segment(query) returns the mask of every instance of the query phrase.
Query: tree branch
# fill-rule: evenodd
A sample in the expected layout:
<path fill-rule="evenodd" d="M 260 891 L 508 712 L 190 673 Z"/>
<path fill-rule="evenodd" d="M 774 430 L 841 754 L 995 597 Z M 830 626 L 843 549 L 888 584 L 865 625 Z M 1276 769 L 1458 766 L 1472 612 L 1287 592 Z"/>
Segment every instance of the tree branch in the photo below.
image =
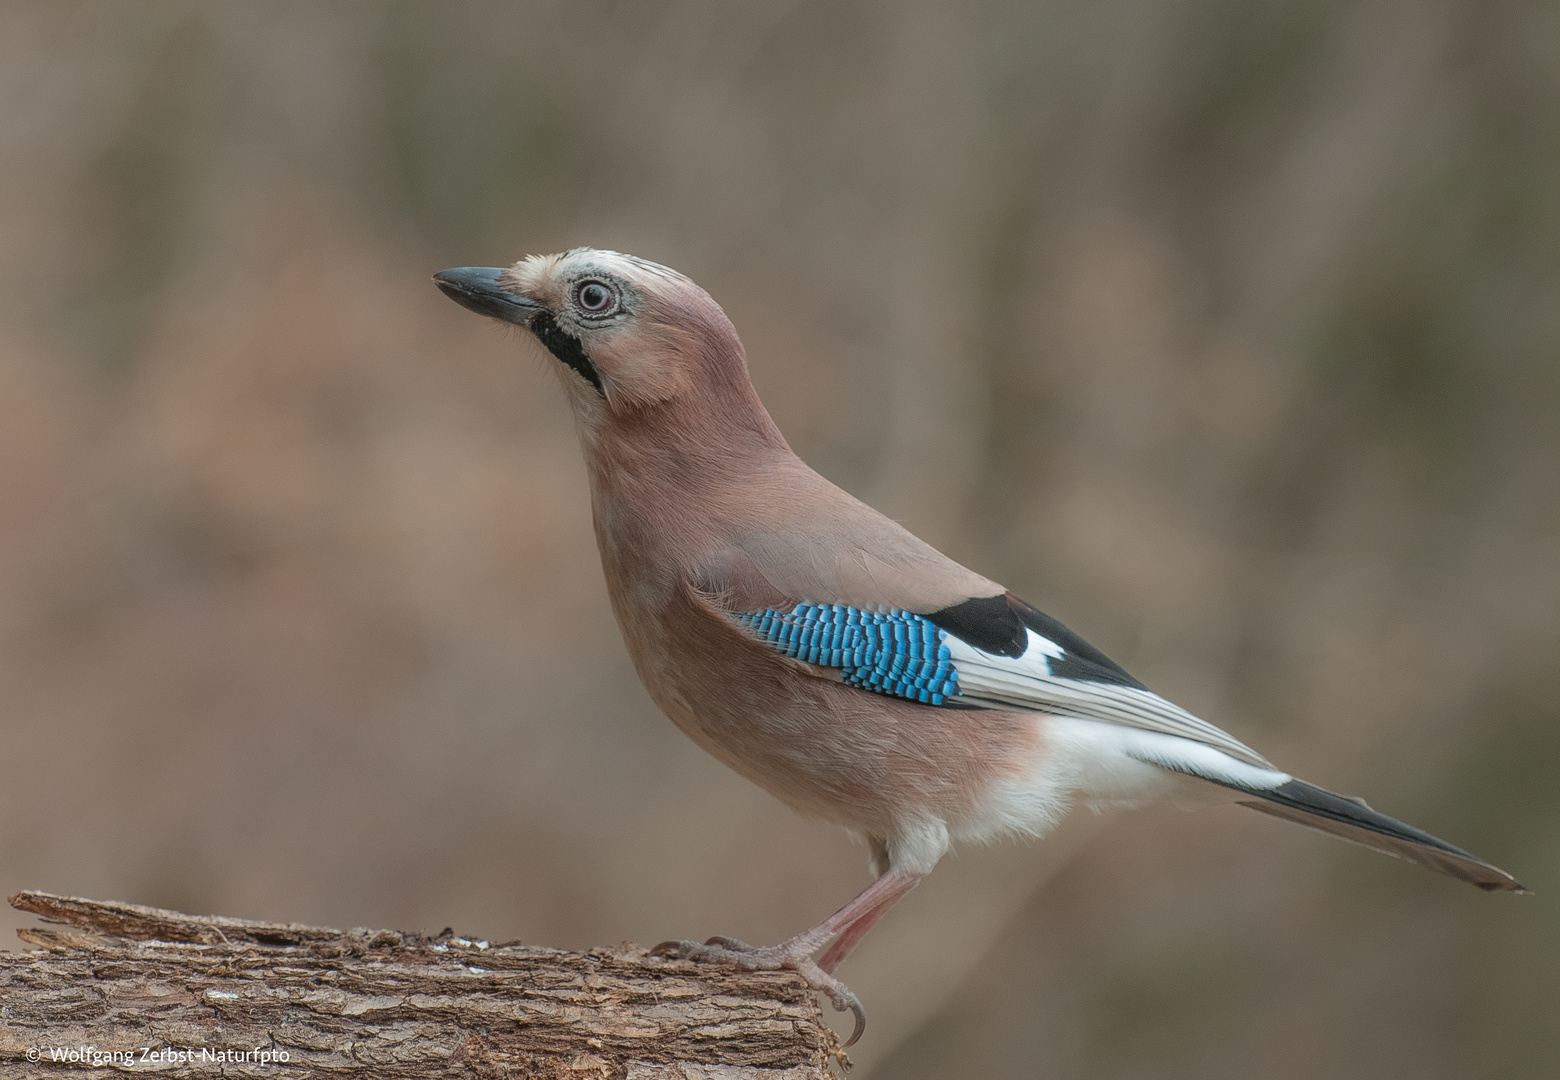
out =
<path fill-rule="evenodd" d="M 22 892 L 9 903 L 71 930 L 22 929 L 19 936 L 39 951 L 0 954 L 0 1076 L 120 1076 L 126 1060 L 167 1077 L 463 1077 L 611 1078 L 615 1080 L 824 1080 L 831 1061 L 848 1064 L 802 979 L 790 972 L 746 972 L 654 958 L 637 945 L 582 953 L 463 939 L 447 931 L 434 938 L 392 931 L 342 930 L 182 914 L 154 908 Z"/>

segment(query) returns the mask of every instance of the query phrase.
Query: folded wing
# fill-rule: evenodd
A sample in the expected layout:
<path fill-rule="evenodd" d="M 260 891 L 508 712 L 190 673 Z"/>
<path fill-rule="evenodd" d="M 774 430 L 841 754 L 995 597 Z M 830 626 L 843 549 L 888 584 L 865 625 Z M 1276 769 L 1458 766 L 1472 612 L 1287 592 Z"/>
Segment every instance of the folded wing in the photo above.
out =
<path fill-rule="evenodd" d="M 1191 740 L 1261 770 L 1274 770 L 1269 762 L 1236 738 L 1154 694 L 1062 624 L 1008 594 L 970 600 L 928 615 L 892 608 L 874 610 L 839 604 L 800 603 L 788 611 L 739 612 L 732 616 L 758 638 L 791 657 L 822 668 L 838 670 L 843 681 L 860 688 L 942 707 L 1004 709 L 1076 716 Z"/>
<path fill-rule="evenodd" d="M 1065 626 L 1010 594 L 972 599 L 925 614 L 894 608 L 872 609 L 839 604 L 801 603 L 786 611 L 772 609 L 731 615 L 752 635 L 778 651 L 863 690 L 904 698 L 937 708 L 984 708 L 1035 712 L 1097 721 L 1138 732 L 1116 740 L 1120 750 L 1132 758 L 1243 793 L 1244 805 L 1422 865 L 1489 890 L 1526 891 L 1509 874 L 1455 846 L 1371 809 L 1361 800 L 1337 795 L 1286 775 L 1233 736 L 1155 694 Z"/>

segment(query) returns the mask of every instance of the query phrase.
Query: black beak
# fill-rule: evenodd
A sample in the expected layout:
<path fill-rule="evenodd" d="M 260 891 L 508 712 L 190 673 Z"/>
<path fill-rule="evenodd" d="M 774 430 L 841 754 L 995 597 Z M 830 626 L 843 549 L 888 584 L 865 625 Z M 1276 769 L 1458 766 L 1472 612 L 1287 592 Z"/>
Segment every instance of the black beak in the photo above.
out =
<path fill-rule="evenodd" d="M 545 309 L 541 305 L 527 297 L 510 292 L 499 284 L 503 269 L 490 267 L 462 267 L 441 271 L 433 276 L 434 283 L 451 299 L 472 311 L 521 326 L 528 326 L 532 316 Z"/>

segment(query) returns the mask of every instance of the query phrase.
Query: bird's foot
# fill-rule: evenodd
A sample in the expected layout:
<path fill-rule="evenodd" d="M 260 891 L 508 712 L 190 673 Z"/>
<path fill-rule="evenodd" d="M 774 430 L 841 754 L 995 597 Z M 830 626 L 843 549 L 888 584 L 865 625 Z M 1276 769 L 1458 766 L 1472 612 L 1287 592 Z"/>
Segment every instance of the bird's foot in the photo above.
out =
<path fill-rule="evenodd" d="M 663 942 L 651 950 L 653 956 L 725 964 L 746 970 L 796 970 L 811 989 L 827 996 L 837 1011 L 853 1013 L 855 1030 L 843 1046 L 848 1048 L 860 1038 L 865 1028 L 865 1012 L 858 997 L 839 980 L 821 968 L 802 944 L 794 945 L 790 942 L 764 947 L 754 946 L 735 938 L 716 936 L 703 943 L 681 940 Z"/>

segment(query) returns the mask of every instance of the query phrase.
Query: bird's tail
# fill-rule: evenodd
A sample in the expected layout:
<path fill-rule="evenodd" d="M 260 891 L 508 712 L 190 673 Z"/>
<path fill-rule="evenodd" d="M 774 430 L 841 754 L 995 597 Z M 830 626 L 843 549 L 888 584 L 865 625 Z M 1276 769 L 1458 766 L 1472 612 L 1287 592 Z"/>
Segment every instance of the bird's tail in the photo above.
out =
<path fill-rule="evenodd" d="M 1237 800 L 1243 805 L 1426 867 L 1490 891 L 1529 892 L 1510 874 L 1436 837 L 1376 811 L 1360 799 L 1341 796 L 1296 779 L 1267 790 L 1236 788 L 1246 797 Z"/>

